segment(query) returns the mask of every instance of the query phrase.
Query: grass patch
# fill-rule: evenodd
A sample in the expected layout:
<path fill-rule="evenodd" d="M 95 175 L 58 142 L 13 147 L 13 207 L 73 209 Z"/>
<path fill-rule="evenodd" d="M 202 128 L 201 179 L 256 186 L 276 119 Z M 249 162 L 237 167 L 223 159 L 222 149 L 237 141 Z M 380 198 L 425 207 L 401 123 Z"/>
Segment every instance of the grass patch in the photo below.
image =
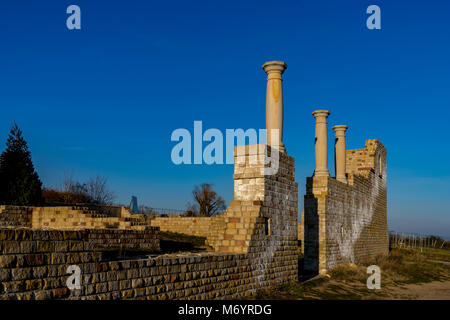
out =
<path fill-rule="evenodd" d="M 388 256 L 380 256 L 363 265 L 351 265 L 353 264 L 342 265 L 333 269 L 326 275 L 322 276 L 318 276 L 307 281 L 286 284 L 267 290 L 260 290 L 255 297 L 257 299 L 287 299 L 291 300 L 304 299 L 326 299 L 330 300 L 343 299 L 357 300 L 362 299 L 382 299 L 403 298 L 397 289 L 413 284 L 422 284 L 434 281 L 450 281 L 450 266 L 440 263 L 429 261 L 428 255 L 411 249 L 393 249 Z M 382 286 L 381 290 L 368 290 L 366 282 L 369 275 L 366 272 L 368 266 L 373 264 L 379 266 L 381 270 L 381 280 Z M 300 269 L 300 264 L 303 263 L 303 256 L 299 256 L 299 271 Z"/>
<path fill-rule="evenodd" d="M 435 260 L 450 262 L 450 250 L 446 249 L 445 249 L 424 248 L 421 251 L 427 258 Z M 420 249 L 416 249 L 419 250 L 420 252 Z"/>
<path fill-rule="evenodd" d="M 393 249 L 390 253 L 388 257 L 379 257 L 371 263 L 378 265 L 383 272 L 395 279 L 397 283 L 413 284 L 414 283 L 425 283 L 433 281 L 443 281 L 449 279 L 450 267 L 445 265 L 429 261 L 429 258 L 425 254 L 413 249 Z"/>
<path fill-rule="evenodd" d="M 160 232 L 160 250 L 152 251 L 143 249 L 121 248 L 97 248 L 96 251 L 102 252 L 102 260 L 108 261 L 145 258 L 149 255 L 157 255 L 161 254 L 181 252 L 185 251 L 196 252 L 206 251 L 210 248 L 205 245 L 206 238 L 170 232 Z"/>
<path fill-rule="evenodd" d="M 175 252 L 182 251 L 204 251 L 210 248 L 205 245 L 206 237 L 200 237 L 171 232 L 160 232 L 160 243 L 161 251 L 165 253 Z"/>
<path fill-rule="evenodd" d="M 101 251 L 102 255 L 102 261 L 112 261 L 119 260 L 136 259 L 145 258 L 149 255 L 160 254 L 162 251 L 152 251 L 141 249 L 118 248 L 100 248 L 96 251 Z"/>

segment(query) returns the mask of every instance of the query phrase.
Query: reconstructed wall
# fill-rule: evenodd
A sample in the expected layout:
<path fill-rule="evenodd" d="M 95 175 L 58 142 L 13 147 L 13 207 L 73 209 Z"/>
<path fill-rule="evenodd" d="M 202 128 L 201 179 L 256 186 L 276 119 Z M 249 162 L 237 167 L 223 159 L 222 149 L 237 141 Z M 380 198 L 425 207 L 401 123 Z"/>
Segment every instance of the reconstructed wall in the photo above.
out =
<path fill-rule="evenodd" d="M 13 227 L 32 227 L 32 217 L 33 209 L 32 207 L 14 206 L 8 206 L 2 205 L 4 206 L 0 206 L 0 228 Z"/>
<path fill-rule="evenodd" d="M 226 252 L 265 254 L 267 250 L 272 251 L 267 255 L 282 255 L 286 258 L 297 261 L 296 255 L 298 224 L 297 226 L 298 204 L 298 187 L 295 181 L 295 170 L 294 159 L 283 153 L 279 153 L 278 170 L 276 174 L 272 175 L 264 174 L 266 158 L 264 145 L 253 145 L 251 146 L 239 146 L 235 148 L 234 193 L 234 199 L 226 211 L 212 218 L 204 217 L 200 218 L 173 216 L 151 219 L 151 225 L 160 227 L 162 231 L 169 231 L 207 237 L 207 243 L 214 247 L 215 251 Z M 270 235 L 266 235 L 266 226 L 270 229 Z M 270 157 L 270 146 L 267 153 Z"/>
<path fill-rule="evenodd" d="M 157 239 L 158 227 L 147 227 L 145 231 L 123 230 L 112 230 L 100 225 L 101 230 L 84 229 L 79 231 L 20 229 L 0 229 L 0 299 L 196 299 L 233 298 L 254 294 L 257 289 L 262 289 L 286 282 L 298 280 L 297 247 L 297 185 L 294 180 L 294 159 L 284 154 L 279 155 L 279 171 L 273 175 L 266 174 L 265 168 L 266 156 L 263 148 L 242 148 L 242 154 L 235 152 L 235 199 L 224 213 L 212 218 L 186 218 L 192 225 L 189 229 L 183 221 L 183 234 L 188 232 L 205 221 L 209 221 L 209 230 L 204 229 L 208 242 L 216 252 L 143 256 L 131 259 L 112 260 L 103 254 L 104 249 L 127 247 L 156 251 L 159 244 Z M 40 226 L 50 218 L 48 227 L 88 228 L 88 225 L 74 225 L 72 220 L 68 221 L 63 219 L 79 219 L 73 210 L 59 210 L 54 207 L 52 215 L 49 210 L 33 210 L 33 222 Z M 80 266 L 82 274 L 81 289 L 69 291 L 66 285 L 68 265 Z M 85 212 L 79 212 L 80 219 L 103 219 L 98 217 L 87 217 Z M 178 222 L 185 218 L 173 217 Z M 156 225 L 160 219 L 150 221 Z"/>
<path fill-rule="evenodd" d="M 298 240 L 299 252 L 303 254 L 304 252 L 304 211 L 302 211 L 301 214 L 301 218 L 299 223 L 298 224 Z"/>
<path fill-rule="evenodd" d="M 305 199 L 305 269 L 314 272 L 324 272 L 342 263 L 359 263 L 368 261 L 379 255 L 386 255 L 388 250 L 387 206 L 386 189 L 386 148 L 377 140 L 367 140 L 365 149 L 348 150 L 346 171 L 348 183 L 344 183 L 329 177 L 316 177 L 308 178 Z"/>
<path fill-rule="evenodd" d="M 111 228 L 129 230 L 143 230 L 151 224 L 141 215 L 132 215 L 124 208 L 114 207 L 114 212 L 104 213 L 98 210 L 87 207 L 77 206 L 37 207 L 0 206 L 0 227 L 27 227 L 41 229 L 74 230 Z"/>
<path fill-rule="evenodd" d="M 168 299 L 200 299 L 231 298 L 253 294 L 257 288 L 267 287 L 278 283 L 284 272 L 281 265 L 269 274 L 265 274 L 246 254 L 216 253 L 161 255 L 162 256 L 117 261 L 104 259 L 101 251 L 94 249 L 98 246 L 88 239 L 92 231 L 52 231 L 22 230 L 0 230 L 0 299 Z M 79 265 L 82 274 L 80 290 L 69 290 L 66 285 L 67 277 L 67 267 L 74 264 Z M 124 234 L 139 234 L 143 232 L 129 231 L 113 231 Z M 104 229 L 99 232 L 110 232 Z M 20 244 L 16 239 L 21 238 Z M 143 240 L 139 243 L 148 242 Z"/>
<path fill-rule="evenodd" d="M 214 218 L 208 217 L 189 217 L 178 215 L 171 215 L 166 217 L 151 217 L 150 222 L 151 226 L 159 227 L 161 231 L 168 231 L 172 232 L 185 234 L 189 235 L 205 237 L 211 236 L 212 231 L 211 227 L 214 220 Z"/>

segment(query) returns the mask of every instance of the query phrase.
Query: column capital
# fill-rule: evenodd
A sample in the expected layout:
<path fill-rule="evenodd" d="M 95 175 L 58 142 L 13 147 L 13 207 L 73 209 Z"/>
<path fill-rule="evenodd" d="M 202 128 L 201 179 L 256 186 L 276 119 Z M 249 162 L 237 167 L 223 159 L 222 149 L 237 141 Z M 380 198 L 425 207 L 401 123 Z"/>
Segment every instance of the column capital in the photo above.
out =
<path fill-rule="evenodd" d="M 270 61 L 265 63 L 264 63 L 262 67 L 263 69 L 267 74 L 268 75 L 271 73 L 278 73 L 281 75 L 287 69 L 287 65 L 285 62 L 281 61 Z"/>
<path fill-rule="evenodd" d="M 316 110 L 312 112 L 312 114 L 316 119 L 321 118 L 326 118 L 330 115 L 330 111 L 326 110 Z"/>
<path fill-rule="evenodd" d="M 345 133 L 348 128 L 348 126 L 346 125 L 336 125 L 331 128 L 335 131 L 336 134 L 341 133 Z"/>

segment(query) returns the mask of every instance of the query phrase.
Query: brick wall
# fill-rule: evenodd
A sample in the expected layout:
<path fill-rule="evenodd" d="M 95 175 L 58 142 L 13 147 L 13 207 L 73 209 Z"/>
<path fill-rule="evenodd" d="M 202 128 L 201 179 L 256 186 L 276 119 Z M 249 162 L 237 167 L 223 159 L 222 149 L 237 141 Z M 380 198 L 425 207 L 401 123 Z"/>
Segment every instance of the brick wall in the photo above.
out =
<path fill-rule="evenodd" d="M 347 150 L 347 164 L 346 169 L 348 183 L 342 183 L 330 177 L 317 177 L 307 178 L 305 201 L 305 269 L 314 272 L 324 272 L 342 263 L 360 263 L 372 259 L 377 255 L 386 255 L 388 250 L 387 204 L 386 191 L 386 148 L 377 140 L 367 140 L 365 149 Z"/>
<path fill-rule="evenodd" d="M 299 251 L 300 253 L 304 253 L 304 211 L 302 211 L 301 214 L 301 218 L 299 223 L 298 224 L 298 238 L 297 236 L 298 241 Z"/>
<path fill-rule="evenodd" d="M 124 260 L 107 260 L 102 252 L 103 247 L 112 248 L 124 243 L 131 247 L 144 246 L 148 243 L 157 244 L 155 236 L 158 228 L 153 227 L 145 231 L 113 230 L 108 229 L 75 231 L 49 230 L 49 227 L 75 229 L 88 226 L 72 224 L 80 218 L 80 222 L 103 218 L 86 216 L 86 212 L 75 212 L 67 210 L 38 210 L 33 218 L 39 226 L 48 230 L 0 230 L 0 299 L 171 299 L 176 298 L 195 299 L 232 298 L 254 294 L 256 290 L 291 281 L 296 281 L 298 276 L 297 249 L 297 185 L 294 180 L 294 159 L 284 154 L 279 154 L 279 170 L 272 176 L 265 171 L 267 156 L 263 148 L 243 148 L 243 153 L 235 152 L 235 199 L 224 213 L 212 218 L 194 218 L 176 217 L 151 220 L 151 224 L 160 226 L 165 230 L 207 236 L 207 240 L 216 252 L 194 253 L 171 255 L 148 256 Z M 70 292 L 65 285 L 67 267 L 73 264 L 79 265 L 82 271 L 82 289 Z M 136 220 L 148 225 L 148 218 L 136 216 Z M 152 236 L 146 238 L 144 232 Z M 268 148 L 267 155 L 273 152 Z"/>
<path fill-rule="evenodd" d="M 272 268 L 273 272 L 264 275 L 262 281 L 257 281 L 263 272 L 257 262 L 250 260 L 245 254 L 219 253 L 180 254 L 124 260 L 105 260 L 101 251 L 93 249 L 97 246 L 87 240 L 93 231 L 5 230 L 0 230 L 0 299 L 22 300 L 41 299 L 173 299 L 177 298 L 196 299 L 231 298 L 253 294 L 256 289 L 268 287 L 279 282 L 280 278 L 286 277 L 285 262 L 275 266 L 264 266 Z M 67 276 L 66 272 L 69 265 L 78 265 L 81 270 L 81 289 L 70 291 L 66 286 Z M 139 233 L 143 231 L 114 231 L 122 234 Z M 101 230 L 100 235 L 108 230 Z"/>
<path fill-rule="evenodd" d="M 68 298 L 70 293 L 65 284 L 67 279 L 66 270 L 69 265 L 78 265 L 83 271 L 84 283 L 103 283 L 105 278 L 103 273 L 102 256 L 101 248 L 123 248 L 144 249 L 150 251 L 159 250 L 158 228 L 152 228 L 145 231 L 110 230 L 58 231 L 54 230 L 12 229 L 0 229 L 0 299 L 49 299 Z M 98 280 L 89 281 L 90 276 Z"/>
<path fill-rule="evenodd" d="M 111 207 L 107 213 L 104 208 L 101 210 L 95 208 L 79 206 L 63 206 L 41 207 L 5 206 L 0 206 L 0 227 L 27 227 L 41 229 L 73 230 L 94 229 L 102 229 L 106 228 L 143 230 L 151 224 L 144 215 L 131 215 L 124 207 Z"/>
<path fill-rule="evenodd" d="M 29 207 L 17 206 L 8 206 L 2 205 L 4 206 L 0 206 L 0 228 L 11 227 L 32 227 L 32 216 L 33 208 Z"/>
<path fill-rule="evenodd" d="M 208 217 L 189 217 L 177 215 L 171 215 L 167 217 L 152 217 L 150 221 L 151 226 L 159 227 L 161 231 L 167 231 L 186 234 L 196 236 L 206 237 L 210 236 L 212 231 L 211 228 L 214 218 Z"/>
<path fill-rule="evenodd" d="M 298 193 L 297 184 L 295 180 L 295 168 L 294 159 L 285 153 L 276 153 L 268 147 L 266 151 L 263 145 L 254 146 L 239 146 L 235 148 L 234 193 L 234 199 L 224 213 L 217 217 L 221 219 L 223 224 L 217 223 L 224 231 L 216 233 L 218 236 L 214 245 L 216 251 L 224 252 L 230 251 L 246 253 L 252 261 L 259 261 L 261 274 L 258 281 L 264 281 L 264 277 L 278 269 L 284 270 L 285 275 L 279 278 L 277 282 L 296 281 L 298 274 L 297 241 Z M 275 174 L 268 174 L 267 168 L 273 169 L 276 163 L 268 161 L 268 157 L 278 157 L 278 169 Z"/>
<path fill-rule="evenodd" d="M 215 251 L 222 252 L 248 253 L 258 255 L 264 255 L 278 259 L 290 259 L 293 268 L 297 266 L 297 252 L 298 227 L 297 223 L 298 207 L 298 187 L 295 181 L 295 166 L 294 159 L 284 153 L 279 153 L 278 160 L 278 171 L 272 175 L 267 174 L 267 157 L 272 155 L 270 147 L 266 150 L 264 145 L 252 145 L 250 146 L 239 146 L 235 148 L 234 193 L 234 199 L 223 213 L 211 218 L 205 217 L 185 217 L 179 216 L 159 217 L 151 219 L 151 225 L 160 227 L 162 231 L 169 231 L 207 237 L 206 243 L 213 247 Z M 270 235 L 266 234 L 270 229 Z"/>

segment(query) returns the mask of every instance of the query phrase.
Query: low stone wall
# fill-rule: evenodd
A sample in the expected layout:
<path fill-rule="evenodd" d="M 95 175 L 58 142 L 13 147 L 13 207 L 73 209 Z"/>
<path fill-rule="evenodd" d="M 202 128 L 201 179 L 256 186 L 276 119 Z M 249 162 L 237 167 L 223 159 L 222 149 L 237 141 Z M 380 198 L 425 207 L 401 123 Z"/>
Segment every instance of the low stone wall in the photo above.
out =
<path fill-rule="evenodd" d="M 0 206 L 0 228 L 11 227 L 32 227 L 32 217 L 33 209 L 32 207 L 14 206 L 8 206 L 2 205 L 4 206 Z"/>
<path fill-rule="evenodd" d="M 82 231 L 80 233 L 82 239 L 87 242 L 90 249 L 103 248 L 119 248 L 138 249 L 152 251 L 159 251 L 160 247 L 159 228 L 149 227 L 142 231 L 126 230 L 94 230 L 90 229 Z"/>
<path fill-rule="evenodd" d="M 109 227 L 113 227 L 120 228 L 120 218 L 116 217 L 109 217 L 91 210 L 87 210 L 69 207 L 38 207 L 34 209 L 33 216 L 33 228 L 67 230 L 79 230 L 88 228 L 91 229 L 99 229 Z"/>
<path fill-rule="evenodd" d="M 144 230 L 151 223 L 142 215 L 131 215 L 124 207 L 112 207 L 109 211 L 106 207 L 102 207 L 101 211 L 94 208 L 79 206 L 23 207 L 16 206 L 0 206 L 0 227 L 18 228 L 25 227 L 41 229 L 73 230 L 113 228 L 127 230 Z"/>
<path fill-rule="evenodd" d="M 194 236 L 207 237 L 211 236 L 211 228 L 214 218 L 208 217 L 189 217 L 177 215 L 171 215 L 166 217 L 152 217 L 150 221 L 151 226 L 155 227 L 159 227 L 161 231 L 166 231 L 185 234 Z"/>
<path fill-rule="evenodd" d="M 76 231 L 20 230 L 0 229 L 0 299 L 8 300 L 59 299 L 199 299 L 232 298 L 254 294 L 257 289 L 267 288 L 282 282 L 291 281 L 297 277 L 297 272 L 289 259 L 279 260 L 275 263 L 262 258 L 255 254 L 209 253 L 196 254 L 190 253 L 114 261 L 104 260 L 102 252 L 98 248 L 97 239 L 103 239 L 109 234 L 113 240 L 118 234 L 122 240 L 124 235 L 133 234 L 140 235 L 143 231 L 122 231 L 96 230 Z M 78 265 L 81 270 L 81 289 L 70 291 L 66 286 L 67 276 L 66 272 L 69 265 Z M 110 238 L 107 246 L 113 246 Z"/>
<path fill-rule="evenodd" d="M 233 298 L 256 293 L 256 289 L 266 289 L 279 284 L 298 280 L 297 228 L 298 204 L 298 193 L 295 175 L 294 158 L 259 144 L 258 146 L 240 146 L 235 149 L 234 199 L 224 213 L 212 218 L 196 218 L 178 217 L 158 218 L 122 213 L 122 217 L 104 217 L 97 213 L 71 207 L 37 208 L 33 210 L 32 225 L 44 230 L 17 230 L 16 234 L 0 231 L 0 262 L 2 283 L 0 297 L 6 299 L 171 299 L 175 298 L 192 299 Z M 154 236 L 156 229 L 147 225 L 160 226 L 163 230 L 207 237 L 207 243 L 216 251 L 199 254 L 171 255 L 124 260 L 106 260 L 111 251 L 102 255 L 102 247 L 113 248 L 124 244 L 133 247 L 148 243 L 156 243 L 156 238 L 139 238 L 142 231 Z M 83 275 L 82 290 L 70 292 L 65 286 L 67 266 L 74 264 L 80 267 Z M 146 231 L 110 230 L 111 226 L 122 229 L 138 227 Z M 91 227 L 99 228 L 99 233 L 87 229 Z M 270 173 L 266 170 L 270 164 Z M 84 231 L 67 231 L 79 229 Z M 270 162 L 276 158 L 278 162 Z"/>

